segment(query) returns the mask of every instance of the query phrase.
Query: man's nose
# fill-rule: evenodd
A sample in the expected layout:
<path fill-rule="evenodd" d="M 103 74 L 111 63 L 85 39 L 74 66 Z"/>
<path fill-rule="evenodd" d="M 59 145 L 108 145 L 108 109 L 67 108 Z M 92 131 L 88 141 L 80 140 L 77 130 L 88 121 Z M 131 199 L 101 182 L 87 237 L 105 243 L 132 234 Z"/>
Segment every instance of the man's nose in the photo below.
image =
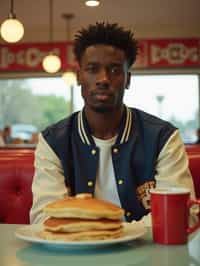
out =
<path fill-rule="evenodd" d="M 105 84 L 109 84 L 110 82 L 109 74 L 107 70 L 105 69 L 101 69 L 98 74 L 97 77 L 97 79 L 96 84 L 98 85 Z"/>

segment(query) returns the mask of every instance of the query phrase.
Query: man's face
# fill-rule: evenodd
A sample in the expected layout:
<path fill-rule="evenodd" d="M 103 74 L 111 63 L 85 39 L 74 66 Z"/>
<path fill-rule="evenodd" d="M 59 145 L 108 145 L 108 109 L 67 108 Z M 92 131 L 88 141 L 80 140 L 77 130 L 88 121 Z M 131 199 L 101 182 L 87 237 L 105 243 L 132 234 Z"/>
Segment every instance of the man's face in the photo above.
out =
<path fill-rule="evenodd" d="M 81 59 L 80 66 L 80 70 L 78 74 L 78 81 L 81 86 L 82 90 L 82 96 L 85 102 L 85 106 L 97 112 L 105 113 L 121 107 L 123 101 L 124 89 L 129 87 L 130 75 L 128 72 L 128 67 L 126 58 L 125 53 L 121 50 L 112 46 L 108 45 L 95 45 L 93 46 L 89 46 L 85 51 Z"/>

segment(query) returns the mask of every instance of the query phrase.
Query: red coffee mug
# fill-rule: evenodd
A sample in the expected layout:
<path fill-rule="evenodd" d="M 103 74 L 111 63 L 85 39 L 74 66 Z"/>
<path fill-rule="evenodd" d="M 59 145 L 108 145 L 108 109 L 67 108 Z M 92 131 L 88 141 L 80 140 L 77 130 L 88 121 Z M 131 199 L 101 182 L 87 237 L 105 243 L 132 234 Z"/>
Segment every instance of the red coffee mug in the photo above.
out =
<path fill-rule="evenodd" d="M 156 243 L 163 244 L 185 244 L 187 241 L 187 236 L 198 228 L 200 228 L 200 220 L 196 225 L 192 227 L 188 227 L 189 215 L 189 210 L 191 206 L 196 204 L 200 206 L 200 200 L 190 200 L 190 193 L 189 189 L 183 188 L 156 188 L 150 190 L 151 200 L 152 225 L 153 235 L 153 239 Z"/>

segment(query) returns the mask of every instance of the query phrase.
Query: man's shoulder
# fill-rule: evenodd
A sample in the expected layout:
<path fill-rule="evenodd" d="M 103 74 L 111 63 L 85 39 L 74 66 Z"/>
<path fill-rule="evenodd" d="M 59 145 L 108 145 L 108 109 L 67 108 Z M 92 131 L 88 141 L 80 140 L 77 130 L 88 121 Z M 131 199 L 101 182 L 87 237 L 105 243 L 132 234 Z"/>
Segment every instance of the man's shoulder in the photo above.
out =
<path fill-rule="evenodd" d="M 53 135 L 54 137 L 63 135 L 64 134 L 71 128 L 73 122 L 76 117 L 78 112 L 76 112 L 65 118 L 55 123 L 50 125 L 42 131 L 42 135 L 45 137 L 50 136 L 48 135 Z"/>
<path fill-rule="evenodd" d="M 178 129 L 169 122 L 161 119 L 155 116 L 135 108 L 131 108 L 131 109 L 133 113 L 133 122 L 134 128 L 133 132 L 137 132 L 138 135 L 146 141 L 144 142 L 150 142 L 154 141 L 159 144 L 158 145 L 158 150 L 161 150 L 164 145 L 169 138 L 169 137 Z"/>
<path fill-rule="evenodd" d="M 174 125 L 173 125 L 168 121 L 162 119 L 158 117 L 146 112 L 136 108 L 130 108 L 133 114 L 133 117 L 140 123 L 142 123 L 148 126 L 157 127 L 168 127 L 176 129 Z"/>
<path fill-rule="evenodd" d="M 71 117 L 70 115 L 69 117 L 67 117 L 61 120 L 57 121 L 57 122 L 50 125 L 46 127 L 43 131 L 43 132 L 47 132 L 55 130 L 59 129 L 58 130 L 63 128 L 64 127 L 65 127 L 70 123 Z"/>

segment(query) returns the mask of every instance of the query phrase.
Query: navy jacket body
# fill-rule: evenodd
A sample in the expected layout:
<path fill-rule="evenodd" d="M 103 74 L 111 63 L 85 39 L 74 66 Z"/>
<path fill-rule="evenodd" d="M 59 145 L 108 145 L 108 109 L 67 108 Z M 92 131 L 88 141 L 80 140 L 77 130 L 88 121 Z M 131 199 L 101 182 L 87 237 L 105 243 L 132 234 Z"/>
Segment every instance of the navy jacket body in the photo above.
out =
<path fill-rule="evenodd" d="M 155 186 L 156 163 L 159 154 L 166 142 L 176 129 L 169 123 L 137 109 L 125 107 L 122 121 L 115 144 L 111 147 L 111 153 L 117 188 L 122 208 L 124 208 L 126 214 L 125 217 L 128 222 L 140 219 L 149 212 L 149 202 L 145 204 L 145 199 L 148 192 L 148 189 Z M 60 160 L 64 171 L 65 183 L 69 190 L 71 195 L 79 193 L 90 193 L 94 194 L 95 184 L 99 159 L 99 148 L 96 146 L 91 134 L 83 109 L 82 111 L 74 113 L 69 117 L 49 127 L 42 132 L 44 138 Z"/>

